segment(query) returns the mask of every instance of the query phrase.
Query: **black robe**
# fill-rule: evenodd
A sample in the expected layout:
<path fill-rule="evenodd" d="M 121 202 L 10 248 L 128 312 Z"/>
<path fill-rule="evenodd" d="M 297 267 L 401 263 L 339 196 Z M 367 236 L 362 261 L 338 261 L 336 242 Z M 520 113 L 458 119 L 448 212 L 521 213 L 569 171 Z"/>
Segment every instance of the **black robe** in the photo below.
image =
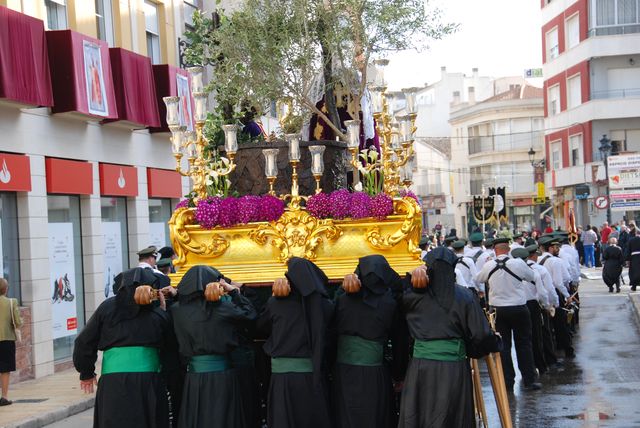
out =
<path fill-rule="evenodd" d="M 322 272 L 310 262 L 294 257 L 289 263 L 288 277 L 291 284 L 291 292 L 288 297 L 280 298 L 271 297 L 267 302 L 265 309 L 258 322 L 259 329 L 270 335 L 264 346 L 265 353 L 272 358 L 279 357 L 311 358 L 314 372 L 304 373 L 272 373 L 270 378 L 268 406 L 268 427 L 273 428 L 329 428 L 333 427 L 330 415 L 328 394 L 326 382 L 326 354 L 329 341 L 328 330 L 333 314 L 333 304 L 326 296 L 324 288 L 328 281 Z M 292 263 L 313 265 L 306 273 L 292 273 Z"/>
<path fill-rule="evenodd" d="M 73 356 L 74 367 L 80 372 L 80 380 L 90 379 L 95 376 L 95 365 L 98 350 L 104 351 L 114 347 L 141 346 L 159 348 L 162 361 L 166 361 L 167 355 L 176 350 L 168 348 L 167 344 L 174 343 L 173 334 L 170 318 L 167 313 L 153 305 L 137 306 L 133 300 L 133 294 L 136 286 L 140 284 L 154 285 L 154 276 L 137 267 L 116 277 L 116 283 L 120 284 L 117 295 L 104 301 L 97 309 L 75 341 Z M 166 388 L 161 374 L 151 372 L 137 373 L 112 373 L 100 376 L 96 395 L 93 426 L 103 428 L 162 428 L 169 427 L 169 411 Z"/>
<path fill-rule="evenodd" d="M 446 339 L 464 339 L 467 357 L 479 358 L 499 349 L 499 340 L 492 332 L 482 309 L 471 291 L 454 283 L 455 277 L 453 270 L 456 255 L 440 253 L 431 257 L 446 257 L 446 262 L 439 259 L 431 262 L 434 269 L 429 269 L 430 283 L 426 291 L 422 292 L 408 290 L 402 298 L 402 308 L 405 313 L 410 334 L 415 339 L 425 340 Z M 418 358 L 411 358 L 405 379 L 398 428 L 447 427 L 475 427 L 473 392 L 469 360 L 455 361 L 441 361 Z M 443 279 L 441 273 L 446 270 L 446 274 Z"/>
<path fill-rule="evenodd" d="M 603 280 L 607 286 L 612 287 L 615 285 L 620 286 L 620 275 L 621 277 L 624 262 L 624 258 L 621 247 L 610 245 L 604 250 L 603 255 L 604 265 L 602 273 Z"/>
<path fill-rule="evenodd" d="M 179 347 L 180 356 L 187 362 L 193 356 L 214 354 L 228 356 L 240 345 L 240 337 L 238 327 L 240 323 L 254 321 L 257 315 L 251 302 L 236 290 L 229 293 L 230 300 L 207 303 L 204 299 L 203 290 L 207 283 L 217 280 L 214 269 L 203 266 L 195 266 L 186 273 L 177 289 L 181 300 L 171 308 L 174 322 L 174 328 Z M 178 426 L 182 428 L 211 427 L 249 427 L 243 399 L 243 391 L 237 374 L 232 368 L 223 371 L 203 373 L 188 372 L 185 377 L 180 415 Z"/>
<path fill-rule="evenodd" d="M 401 279 L 382 256 L 368 256 L 361 259 L 356 272 L 362 283 L 361 291 L 353 294 L 346 294 L 341 288 L 337 293 L 335 311 L 335 326 L 337 335 L 355 336 L 380 343 L 386 348 L 392 333 L 401 330 L 398 324 L 397 303 L 392 290 L 402 289 Z M 382 366 L 366 366 L 337 363 L 334 372 L 332 395 L 336 417 L 336 426 L 340 428 L 379 428 L 395 426 L 397 421 L 393 404 L 393 394 L 389 363 L 386 360 Z"/>
<path fill-rule="evenodd" d="M 627 259 L 630 263 L 629 264 L 629 277 L 630 285 L 635 286 L 640 285 L 640 236 L 635 236 L 630 239 L 627 245 Z M 639 253 L 634 255 L 633 253 Z"/>

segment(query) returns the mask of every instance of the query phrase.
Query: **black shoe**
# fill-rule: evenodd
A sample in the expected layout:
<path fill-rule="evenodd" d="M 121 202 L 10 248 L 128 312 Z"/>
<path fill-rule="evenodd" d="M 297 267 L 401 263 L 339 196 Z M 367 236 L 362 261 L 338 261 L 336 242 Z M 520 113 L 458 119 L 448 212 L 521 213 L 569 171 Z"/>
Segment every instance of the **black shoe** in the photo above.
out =
<path fill-rule="evenodd" d="M 619 286 L 616 290 L 616 293 L 620 293 L 620 289 Z"/>
<path fill-rule="evenodd" d="M 1 398 L 0 399 L 0 406 L 7 406 L 12 404 L 12 401 L 7 399 L 3 397 Z"/>
<path fill-rule="evenodd" d="M 542 389 L 542 385 L 541 384 L 537 382 L 533 382 L 533 383 L 524 386 L 524 389 L 527 391 L 534 391 Z"/>
<path fill-rule="evenodd" d="M 631 287 L 631 291 L 634 291 L 635 293 L 636 289 L 636 285 L 632 285 Z"/>
<path fill-rule="evenodd" d="M 613 287 L 609 287 L 609 293 L 613 293 Z"/>

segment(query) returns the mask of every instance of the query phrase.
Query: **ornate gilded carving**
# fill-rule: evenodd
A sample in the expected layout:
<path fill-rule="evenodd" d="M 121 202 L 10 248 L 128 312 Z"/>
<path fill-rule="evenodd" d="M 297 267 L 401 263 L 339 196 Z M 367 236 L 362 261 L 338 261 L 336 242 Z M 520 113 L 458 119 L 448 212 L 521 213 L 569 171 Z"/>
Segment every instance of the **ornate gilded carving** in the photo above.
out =
<path fill-rule="evenodd" d="M 249 236 L 254 242 L 264 246 L 268 241 L 279 250 L 278 261 L 284 263 L 294 256 L 303 257 L 313 261 L 317 258 L 316 250 L 325 237 L 328 240 L 335 240 L 343 234 L 342 229 L 334 224 L 332 219 L 321 220 L 311 215 L 306 210 L 296 210 L 286 211 L 277 222 L 262 224 L 250 232 Z"/>
<path fill-rule="evenodd" d="M 399 215 L 404 215 L 404 219 L 399 229 L 393 233 L 387 234 L 383 236 L 378 225 L 367 231 L 366 236 L 366 240 L 374 249 L 385 250 L 392 248 L 403 240 L 406 240 L 408 245 L 408 252 L 411 254 L 420 254 L 420 250 L 418 246 L 421 230 L 421 210 L 413 198 L 407 197 L 400 199 L 394 199 L 394 212 Z"/>
<path fill-rule="evenodd" d="M 195 224 L 194 218 L 195 214 L 194 209 L 182 208 L 175 211 L 169 222 L 171 233 L 171 241 L 177 257 L 173 264 L 178 266 L 186 264 L 187 254 L 191 253 L 213 258 L 221 256 L 229 247 L 230 243 L 219 235 L 212 232 L 208 234 L 206 242 L 199 242 L 192 237 L 187 230 L 187 226 Z"/>

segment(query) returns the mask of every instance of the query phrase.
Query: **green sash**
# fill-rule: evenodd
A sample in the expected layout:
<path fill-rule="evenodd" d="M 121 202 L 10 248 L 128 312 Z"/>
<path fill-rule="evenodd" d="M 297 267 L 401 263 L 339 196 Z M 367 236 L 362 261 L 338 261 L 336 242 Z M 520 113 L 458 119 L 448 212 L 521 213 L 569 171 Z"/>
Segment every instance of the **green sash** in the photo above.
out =
<path fill-rule="evenodd" d="M 413 351 L 413 357 L 417 358 L 441 361 L 463 361 L 466 357 L 466 349 L 464 341 L 461 339 L 440 339 L 427 341 L 419 340 L 415 340 Z"/>
<path fill-rule="evenodd" d="M 275 357 L 271 359 L 272 373 L 309 373 L 313 372 L 313 367 L 312 362 L 310 358 L 299 358 L 279 357 Z"/>
<path fill-rule="evenodd" d="M 203 373 L 220 372 L 229 369 L 230 365 L 227 357 L 223 355 L 209 354 L 211 355 L 201 355 L 191 356 L 188 367 L 188 372 L 195 373 Z"/>
<path fill-rule="evenodd" d="M 339 335 L 338 344 L 337 363 L 361 366 L 378 366 L 382 365 L 383 357 L 383 343 L 365 339 L 358 336 L 344 335 Z"/>
<path fill-rule="evenodd" d="M 145 372 L 159 372 L 161 367 L 160 363 L 159 350 L 152 347 L 133 346 L 129 347 L 116 347 L 105 350 L 103 354 L 102 369 L 101 374 Z"/>

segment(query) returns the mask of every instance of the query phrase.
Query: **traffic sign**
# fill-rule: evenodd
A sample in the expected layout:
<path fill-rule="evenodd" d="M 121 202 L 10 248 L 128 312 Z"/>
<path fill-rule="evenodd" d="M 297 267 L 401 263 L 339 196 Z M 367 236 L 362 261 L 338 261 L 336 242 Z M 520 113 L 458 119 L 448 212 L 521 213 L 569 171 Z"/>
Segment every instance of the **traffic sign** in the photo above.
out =
<path fill-rule="evenodd" d="M 595 206 L 599 209 L 605 209 L 608 207 L 609 203 L 609 201 L 607 197 L 605 196 L 599 196 L 595 198 L 594 202 Z"/>
<path fill-rule="evenodd" d="M 546 197 L 534 197 L 533 200 L 533 204 L 536 205 L 541 205 L 546 203 Z"/>

